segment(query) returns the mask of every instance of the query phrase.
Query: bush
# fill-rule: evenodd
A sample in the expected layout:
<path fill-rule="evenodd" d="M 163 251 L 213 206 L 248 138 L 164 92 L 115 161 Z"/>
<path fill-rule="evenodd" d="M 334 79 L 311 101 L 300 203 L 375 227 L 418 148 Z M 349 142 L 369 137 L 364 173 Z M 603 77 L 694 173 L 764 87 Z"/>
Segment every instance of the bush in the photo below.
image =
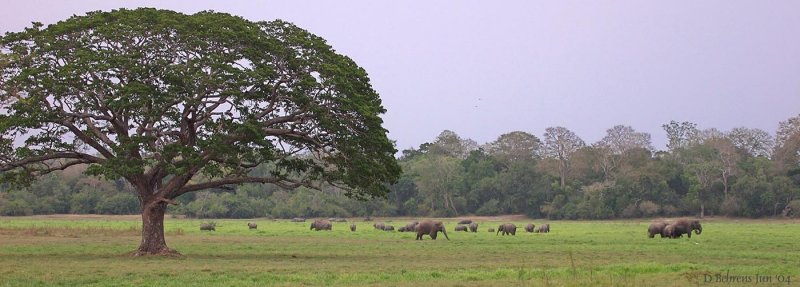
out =
<path fill-rule="evenodd" d="M 638 209 L 641 213 L 643 216 L 650 217 L 655 215 L 659 213 L 660 209 L 658 205 L 655 203 L 651 201 L 647 200 L 640 202 Z"/>
<path fill-rule="evenodd" d="M 97 204 L 101 199 L 98 193 L 90 191 L 84 191 L 73 194 L 70 199 L 70 213 L 77 214 L 91 214 L 96 213 L 96 208 Z"/>
<path fill-rule="evenodd" d="M 665 205 L 662 207 L 662 211 L 665 216 L 674 216 L 678 214 L 678 211 L 676 207 L 672 205 Z"/>
<path fill-rule="evenodd" d="M 498 206 L 499 202 L 497 199 L 491 199 L 487 201 L 476 211 L 477 216 L 478 215 L 495 215 L 497 214 L 499 210 Z"/>
<path fill-rule="evenodd" d="M 787 207 L 792 209 L 791 210 L 788 214 L 785 214 L 790 217 L 799 218 L 800 216 L 800 200 L 792 200 L 787 206 Z"/>
<path fill-rule="evenodd" d="M 722 213 L 727 216 L 736 216 L 740 215 L 741 205 L 739 201 L 736 197 L 731 196 L 726 199 L 723 202 L 720 208 Z"/>
<path fill-rule="evenodd" d="M 126 193 L 119 193 L 115 195 L 101 199 L 96 206 L 97 212 L 101 214 L 137 214 L 140 210 L 138 198 L 134 195 L 130 193 L 124 192 Z"/>
<path fill-rule="evenodd" d="M 28 206 L 27 202 L 20 200 L 13 200 L 9 201 L 0 201 L 0 215 L 7 216 L 24 216 L 33 214 L 33 210 Z"/>

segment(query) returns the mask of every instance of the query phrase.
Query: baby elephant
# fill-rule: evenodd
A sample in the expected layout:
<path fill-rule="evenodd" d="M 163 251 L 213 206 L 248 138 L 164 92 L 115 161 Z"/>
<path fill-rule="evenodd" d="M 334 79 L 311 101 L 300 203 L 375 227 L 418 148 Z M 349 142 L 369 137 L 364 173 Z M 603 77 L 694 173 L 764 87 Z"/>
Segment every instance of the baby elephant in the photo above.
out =
<path fill-rule="evenodd" d="M 394 227 L 391 225 L 386 225 L 383 230 L 386 231 L 394 231 Z"/>
<path fill-rule="evenodd" d="M 535 232 L 538 233 L 548 233 L 550 231 L 549 224 L 545 223 L 546 224 L 542 224 L 539 228 L 535 229 Z"/>
<path fill-rule="evenodd" d="M 202 225 L 201 223 L 200 230 L 203 231 L 215 231 L 215 224 L 211 223 L 203 223 Z"/>
<path fill-rule="evenodd" d="M 530 233 L 534 232 L 534 229 L 535 225 L 530 223 L 526 225 L 525 230 L 525 231 Z"/>
<path fill-rule="evenodd" d="M 464 225 L 459 225 L 455 227 L 455 231 L 462 231 L 466 232 L 468 231 L 468 227 Z"/>
<path fill-rule="evenodd" d="M 478 228 L 478 224 L 476 222 L 472 222 L 471 224 L 470 222 L 469 228 L 471 232 L 477 232 Z"/>
<path fill-rule="evenodd" d="M 247 224 L 250 230 L 251 229 L 257 229 L 257 224 L 253 222 L 248 222 Z"/>
<path fill-rule="evenodd" d="M 669 225 L 665 222 L 656 222 L 651 224 L 650 224 L 648 228 L 648 237 L 653 239 L 656 234 L 657 234 L 662 238 L 667 237 L 664 233 L 665 226 Z"/>
<path fill-rule="evenodd" d="M 351 224 L 350 228 L 351 232 L 355 232 L 356 230 L 356 226 L 355 224 Z"/>

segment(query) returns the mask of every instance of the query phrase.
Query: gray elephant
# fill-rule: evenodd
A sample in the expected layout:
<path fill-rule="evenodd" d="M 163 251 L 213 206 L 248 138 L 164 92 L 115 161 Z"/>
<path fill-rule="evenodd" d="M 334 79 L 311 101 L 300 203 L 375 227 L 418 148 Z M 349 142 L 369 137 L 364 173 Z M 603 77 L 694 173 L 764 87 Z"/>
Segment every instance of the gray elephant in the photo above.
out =
<path fill-rule="evenodd" d="M 691 220 L 681 219 L 670 225 L 674 226 L 670 233 L 665 233 L 671 238 L 680 238 L 683 234 L 687 234 L 688 238 L 691 238 L 692 232 L 693 230 L 699 236 L 702 232 L 702 226 L 698 220 Z"/>
<path fill-rule="evenodd" d="M 444 224 L 440 221 L 435 222 L 428 220 L 420 222 L 416 227 L 417 236 L 416 234 L 416 240 L 422 240 L 423 235 L 428 235 L 433 239 L 431 240 L 436 240 L 438 232 L 442 232 L 448 241 L 449 238 L 446 232 Z"/>
<path fill-rule="evenodd" d="M 201 223 L 200 230 L 203 231 L 215 231 L 215 224 L 213 223 L 203 223 L 202 225 Z"/>
<path fill-rule="evenodd" d="M 531 233 L 534 231 L 535 225 L 531 223 L 530 223 L 525 226 L 525 231 Z"/>
<path fill-rule="evenodd" d="M 478 224 L 476 222 L 472 222 L 471 224 L 470 222 L 469 228 L 471 232 L 477 232 L 478 228 Z"/>
<path fill-rule="evenodd" d="M 668 238 L 678 238 L 681 236 L 675 236 L 675 225 L 671 224 L 667 224 L 669 225 L 665 226 L 662 232 L 662 236 L 664 236 Z"/>
<path fill-rule="evenodd" d="M 502 235 L 508 235 L 506 234 L 515 235 L 517 226 L 512 223 L 507 223 L 505 224 L 501 224 L 498 228 L 496 235 L 502 232 Z"/>
<path fill-rule="evenodd" d="M 350 227 L 351 232 L 355 232 L 356 230 L 356 224 L 351 224 Z"/>
<path fill-rule="evenodd" d="M 311 225 L 310 230 L 314 230 L 318 231 L 323 230 L 332 230 L 332 223 L 328 220 L 315 220 Z"/>
<path fill-rule="evenodd" d="M 550 225 L 547 223 L 543 224 L 540 227 L 536 228 L 534 232 L 539 233 L 548 233 L 550 230 Z"/>
<path fill-rule="evenodd" d="M 382 222 L 378 222 L 380 223 L 374 223 L 373 226 L 375 229 L 384 230 L 385 226 L 386 225 Z"/>
<path fill-rule="evenodd" d="M 454 230 L 455 231 L 462 231 L 466 232 L 468 231 L 468 227 L 465 225 L 457 225 Z"/>
<path fill-rule="evenodd" d="M 472 220 L 468 219 L 463 219 L 465 220 L 461 220 L 456 224 L 469 224 L 473 222 Z"/>
<path fill-rule="evenodd" d="M 249 229 L 257 229 L 257 224 L 253 222 L 248 222 L 247 224 Z"/>
<path fill-rule="evenodd" d="M 394 231 L 395 227 L 394 229 L 394 226 L 390 225 L 386 225 L 383 230 L 386 231 Z"/>
<path fill-rule="evenodd" d="M 412 221 L 414 222 L 409 222 L 405 227 L 406 231 L 415 231 L 416 227 L 419 223 L 419 221 Z"/>
<path fill-rule="evenodd" d="M 658 234 L 661 238 L 665 238 L 664 230 L 665 228 L 668 224 L 665 222 L 654 222 L 649 225 L 648 230 L 648 237 L 653 239 L 655 235 Z"/>

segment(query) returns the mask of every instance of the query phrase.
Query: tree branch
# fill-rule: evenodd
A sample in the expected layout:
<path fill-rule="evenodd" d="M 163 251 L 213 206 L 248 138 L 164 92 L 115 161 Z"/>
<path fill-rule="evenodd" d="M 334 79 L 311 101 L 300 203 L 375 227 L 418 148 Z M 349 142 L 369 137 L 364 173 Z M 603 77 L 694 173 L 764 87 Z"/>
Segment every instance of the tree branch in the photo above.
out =
<path fill-rule="evenodd" d="M 288 189 L 293 189 L 302 186 L 309 186 L 306 184 L 273 178 L 251 177 L 235 177 L 233 178 L 226 178 L 208 182 L 186 185 L 178 190 L 173 198 L 186 193 L 205 189 L 221 187 L 225 185 L 249 183 L 270 183 Z"/>
<path fill-rule="evenodd" d="M 0 165 L 0 173 L 18 168 L 23 168 L 29 165 L 39 163 L 43 163 L 50 160 L 63 159 L 76 159 L 80 161 L 76 163 L 70 162 L 70 166 L 75 164 L 84 163 L 101 163 L 105 161 L 104 159 L 81 153 L 73 152 L 60 152 L 58 153 L 48 154 L 40 156 L 30 157 L 21 160 L 10 162 Z M 53 171 L 59 169 L 49 170 L 48 172 Z"/>

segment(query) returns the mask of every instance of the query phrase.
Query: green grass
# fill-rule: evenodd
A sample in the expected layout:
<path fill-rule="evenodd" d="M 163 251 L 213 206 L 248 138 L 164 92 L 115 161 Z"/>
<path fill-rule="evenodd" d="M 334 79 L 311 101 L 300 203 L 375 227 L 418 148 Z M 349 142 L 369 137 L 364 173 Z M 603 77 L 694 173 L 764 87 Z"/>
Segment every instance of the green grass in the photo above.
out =
<path fill-rule="evenodd" d="M 770 276 L 773 282 L 757 286 L 800 286 L 800 224 L 792 221 L 768 220 L 708 220 L 703 222 L 704 232 L 689 239 L 650 239 L 645 235 L 649 221 L 551 221 L 551 234 L 527 234 L 520 228 L 516 236 L 498 236 L 485 230 L 498 227 L 499 221 L 482 221 L 479 233 L 454 232 L 455 221 L 445 221 L 450 239 L 415 241 L 412 233 L 374 231 L 370 222 L 356 221 L 358 232 L 349 232 L 349 223 L 334 223 L 334 231 L 309 231 L 309 223 L 263 220 L 215 220 L 217 232 L 201 232 L 198 227 L 204 220 L 166 219 L 167 243 L 185 256 L 177 258 L 148 257 L 135 258 L 124 255 L 138 247 L 140 224 L 138 217 L 0 217 L 0 286 L 356 286 L 616 286 L 736 286 L 730 283 L 704 282 L 719 273 L 754 278 L 757 274 Z M 541 224 L 543 220 L 515 220 L 519 228 L 530 222 Z M 404 225 L 407 219 L 385 219 L 397 227 Z M 257 221 L 259 230 L 247 230 L 247 221 Z M 790 277 L 791 283 L 778 282 L 778 276 Z"/>

